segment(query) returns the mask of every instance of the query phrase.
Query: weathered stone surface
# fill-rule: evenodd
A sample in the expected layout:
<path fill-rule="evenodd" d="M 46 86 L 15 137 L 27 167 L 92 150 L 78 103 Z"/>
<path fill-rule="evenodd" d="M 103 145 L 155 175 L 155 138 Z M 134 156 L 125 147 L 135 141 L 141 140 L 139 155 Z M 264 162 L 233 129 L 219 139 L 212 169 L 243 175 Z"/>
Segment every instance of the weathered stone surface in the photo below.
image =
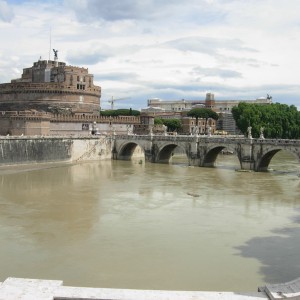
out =
<path fill-rule="evenodd" d="M 115 300 L 188 300 L 255 300 L 268 299 L 265 293 L 262 292 L 250 293 L 218 292 L 183 291 L 142 290 L 117 289 L 95 288 L 73 287 L 68 287 L 62 286 L 62 281 L 50 280 L 27 279 L 21 278 L 7 278 L 0 287 L 0 300 L 30 300 L 34 299 L 45 300 L 60 300 L 73 299 L 78 300 L 82 299 L 87 300 L 95 299 L 102 300 L 106 299 Z"/>
<path fill-rule="evenodd" d="M 300 278 L 297 279 L 286 283 L 277 284 L 273 284 L 273 285 L 269 284 L 265 286 L 264 290 L 270 298 L 270 299 L 274 300 L 279 299 L 291 299 L 295 300 L 300 299 Z"/>
<path fill-rule="evenodd" d="M 14 137 L 6 137 L 0 138 L 0 165 L 18 164 L 49 162 L 75 162 L 89 160 L 96 160 L 111 159 L 111 153 L 110 140 L 105 137 L 97 137 L 93 136 L 94 137 Z"/>

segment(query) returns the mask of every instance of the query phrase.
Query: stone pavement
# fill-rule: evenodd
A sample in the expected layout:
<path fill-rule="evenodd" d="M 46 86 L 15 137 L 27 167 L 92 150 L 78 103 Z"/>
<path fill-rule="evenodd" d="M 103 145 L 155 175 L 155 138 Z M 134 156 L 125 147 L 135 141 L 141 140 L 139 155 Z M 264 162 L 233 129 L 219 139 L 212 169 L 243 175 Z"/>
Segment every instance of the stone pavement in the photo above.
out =
<path fill-rule="evenodd" d="M 94 288 L 72 287 L 63 286 L 63 282 L 54 280 L 24 279 L 26 278 L 8 278 L 2 283 L 0 283 L 0 300 L 65 300 L 69 299 L 84 300 L 90 300 L 94 299 L 103 300 L 166 300 L 244 300 L 269 299 L 264 292 L 245 293 L 223 292 L 211 292 L 189 291 L 170 291 L 148 290 L 111 289 L 103 288 Z"/>
<path fill-rule="evenodd" d="M 23 278 L 14 278 L 10 277 L 0 284 L 0 300 L 65 300 L 69 299 L 78 300 L 154 300 L 246 300 L 269 299 L 273 300 L 278 299 L 287 299 L 300 300 L 300 278 L 290 282 L 278 284 L 268 285 L 259 288 L 257 292 L 250 293 L 236 292 L 214 292 L 192 291 L 173 291 L 151 290 L 114 289 L 102 288 L 69 287 L 63 285 L 63 281 L 53 280 L 27 279 Z"/>

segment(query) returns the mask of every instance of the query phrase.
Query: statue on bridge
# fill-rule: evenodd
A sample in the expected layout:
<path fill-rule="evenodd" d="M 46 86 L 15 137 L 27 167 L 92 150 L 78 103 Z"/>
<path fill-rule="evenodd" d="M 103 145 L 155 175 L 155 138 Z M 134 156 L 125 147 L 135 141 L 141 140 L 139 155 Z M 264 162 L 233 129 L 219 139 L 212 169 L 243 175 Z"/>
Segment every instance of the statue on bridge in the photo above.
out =
<path fill-rule="evenodd" d="M 209 137 L 211 137 L 211 126 L 208 126 L 207 135 Z"/>
<path fill-rule="evenodd" d="M 166 136 L 168 135 L 167 132 L 168 127 L 165 125 L 163 125 L 163 127 L 164 133 L 163 131 L 165 137 Z"/>
<path fill-rule="evenodd" d="M 133 128 L 129 125 L 127 125 L 127 135 L 133 135 Z"/>
<path fill-rule="evenodd" d="M 197 125 L 192 129 L 192 135 L 193 135 L 197 136 L 199 133 L 199 129 Z"/>
<path fill-rule="evenodd" d="M 153 128 L 150 124 L 149 131 L 149 135 L 152 136 L 153 136 Z"/>
<path fill-rule="evenodd" d="M 265 139 L 264 136 L 264 132 L 263 134 L 264 129 L 262 126 L 260 129 L 260 139 Z"/>
<path fill-rule="evenodd" d="M 247 129 L 248 134 L 248 138 L 251 139 L 252 139 L 252 134 L 251 130 L 252 132 L 252 128 L 250 125 Z"/>

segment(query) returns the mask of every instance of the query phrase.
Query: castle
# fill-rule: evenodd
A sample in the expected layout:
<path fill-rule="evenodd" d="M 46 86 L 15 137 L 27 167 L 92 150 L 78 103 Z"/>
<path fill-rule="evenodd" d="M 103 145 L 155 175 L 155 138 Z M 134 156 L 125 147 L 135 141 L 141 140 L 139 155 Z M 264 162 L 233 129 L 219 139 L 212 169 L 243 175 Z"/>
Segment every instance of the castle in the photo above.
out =
<path fill-rule="evenodd" d="M 33 67 L 24 68 L 21 78 L 11 80 L 11 82 L 0 84 L 0 135 L 22 135 L 26 136 L 31 135 L 88 135 L 92 132 L 96 132 L 100 126 L 102 132 L 127 132 L 129 126 L 140 122 L 139 117 L 127 116 L 114 118 L 100 117 L 100 109 L 101 87 L 93 84 L 93 75 L 89 73 L 87 68 L 71 66 L 66 65 L 66 62 L 58 62 L 57 51 L 53 49 L 54 53 L 54 60 L 39 60 L 33 63 Z"/>
<path fill-rule="evenodd" d="M 87 68 L 68 66 L 63 62 L 59 62 L 57 56 L 57 49 L 55 53 L 54 60 L 40 60 L 34 63 L 32 67 L 23 69 L 22 78 L 11 80 L 11 83 L 0 84 L 0 111 L 16 111 L 35 110 L 40 112 L 63 113 L 74 113 L 78 112 L 95 113 L 99 113 L 100 107 L 101 87 L 93 84 L 93 75 L 89 74 Z"/>

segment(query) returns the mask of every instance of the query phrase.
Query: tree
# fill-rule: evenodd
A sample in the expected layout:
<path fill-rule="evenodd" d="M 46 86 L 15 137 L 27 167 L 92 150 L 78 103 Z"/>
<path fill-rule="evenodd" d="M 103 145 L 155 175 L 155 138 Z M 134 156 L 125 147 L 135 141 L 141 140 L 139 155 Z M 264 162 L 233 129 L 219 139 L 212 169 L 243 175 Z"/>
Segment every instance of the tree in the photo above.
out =
<path fill-rule="evenodd" d="M 170 131 L 179 131 L 179 130 L 181 127 L 181 121 L 179 119 L 173 118 L 171 119 L 164 119 L 162 120 L 164 125 L 167 126 L 169 132 Z"/>
<path fill-rule="evenodd" d="M 296 139 L 300 138 L 300 113 L 295 106 L 276 103 L 267 105 L 257 104 L 251 104 L 242 102 L 237 106 L 232 108 L 232 113 L 237 126 L 246 136 L 248 126 L 252 126 L 252 132 L 253 136 L 259 137 L 260 133 L 260 128 L 264 128 L 264 136 L 267 138 L 277 138 Z"/>
<path fill-rule="evenodd" d="M 154 124 L 157 125 L 163 125 L 163 120 L 160 118 L 155 118 L 154 120 Z"/>
<path fill-rule="evenodd" d="M 216 120 L 218 120 L 219 117 L 217 113 L 212 110 L 208 108 L 193 108 L 195 109 L 191 109 L 187 114 L 187 116 L 196 118 L 196 124 L 198 127 L 198 119 L 205 119 L 205 131 L 206 133 L 207 123 L 207 122 L 209 118 Z"/>
<path fill-rule="evenodd" d="M 154 120 L 154 124 L 157 125 L 163 125 L 167 126 L 169 132 L 170 131 L 179 131 L 182 125 L 181 126 L 181 121 L 179 119 L 171 118 L 172 119 L 155 118 Z"/>
<path fill-rule="evenodd" d="M 114 116 L 112 117 L 119 116 L 138 116 L 140 115 L 140 111 L 136 110 L 132 110 L 130 107 L 130 109 L 126 109 L 108 110 L 102 111 L 99 113 L 103 116 Z"/>

